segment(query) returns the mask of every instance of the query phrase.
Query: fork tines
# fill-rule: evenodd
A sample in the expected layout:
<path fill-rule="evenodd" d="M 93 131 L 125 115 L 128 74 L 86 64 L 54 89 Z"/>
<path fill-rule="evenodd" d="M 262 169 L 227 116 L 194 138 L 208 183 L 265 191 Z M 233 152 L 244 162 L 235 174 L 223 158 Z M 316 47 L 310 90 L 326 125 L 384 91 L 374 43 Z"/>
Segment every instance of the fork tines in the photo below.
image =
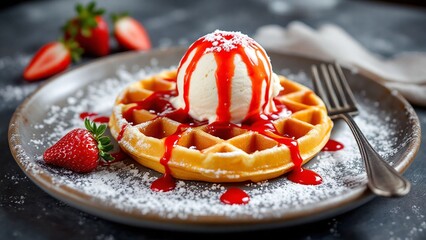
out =
<path fill-rule="evenodd" d="M 344 113 L 350 113 L 354 114 L 357 113 L 357 109 L 355 99 L 353 94 L 348 84 L 345 76 L 342 69 L 339 64 L 327 64 L 323 63 L 319 67 L 321 71 L 321 76 L 317 66 L 313 65 L 312 67 L 312 71 L 314 78 L 313 82 L 315 91 L 322 99 L 330 115 L 334 115 Z"/>

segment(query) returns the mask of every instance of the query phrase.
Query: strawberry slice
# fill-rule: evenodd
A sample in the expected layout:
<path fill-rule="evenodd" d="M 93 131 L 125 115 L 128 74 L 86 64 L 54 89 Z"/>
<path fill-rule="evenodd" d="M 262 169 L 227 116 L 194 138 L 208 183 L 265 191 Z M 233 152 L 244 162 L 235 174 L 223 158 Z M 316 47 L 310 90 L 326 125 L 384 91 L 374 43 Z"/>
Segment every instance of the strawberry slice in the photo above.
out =
<path fill-rule="evenodd" d="M 81 50 L 75 42 L 70 41 L 64 42 L 60 41 L 56 41 L 45 44 L 41 47 L 36 53 L 25 68 L 23 76 L 26 80 L 30 81 L 34 81 L 46 78 L 54 75 L 67 69 L 73 60 L 77 61 L 81 53 Z"/>
<path fill-rule="evenodd" d="M 90 2 L 86 7 L 78 3 L 76 7 L 77 15 L 68 21 L 63 28 L 65 39 L 74 39 L 84 49 L 84 53 L 96 56 L 104 56 L 109 54 L 110 50 L 109 35 L 109 31 L 108 24 L 102 16 L 104 12 L 104 9 L 97 8 L 95 2 Z"/>
<path fill-rule="evenodd" d="M 84 122 L 86 129 L 81 128 L 73 129 L 65 135 L 57 142 L 46 150 L 43 155 L 44 161 L 49 164 L 61 167 L 80 173 L 85 173 L 93 171 L 99 165 L 99 159 L 102 159 L 107 162 L 115 159 L 108 152 L 112 150 L 113 146 L 110 140 L 107 136 L 103 136 L 107 126 L 104 124 L 98 126 L 93 122 L 86 118 Z"/>
<path fill-rule="evenodd" d="M 151 42 L 148 34 L 143 25 L 135 19 L 129 16 L 123 14 L 121 15 L 113 15 L 114 29 L 114 35 L 116 39 L 120 46 L 127 50 L 149 50 L 151 47 Z"/>

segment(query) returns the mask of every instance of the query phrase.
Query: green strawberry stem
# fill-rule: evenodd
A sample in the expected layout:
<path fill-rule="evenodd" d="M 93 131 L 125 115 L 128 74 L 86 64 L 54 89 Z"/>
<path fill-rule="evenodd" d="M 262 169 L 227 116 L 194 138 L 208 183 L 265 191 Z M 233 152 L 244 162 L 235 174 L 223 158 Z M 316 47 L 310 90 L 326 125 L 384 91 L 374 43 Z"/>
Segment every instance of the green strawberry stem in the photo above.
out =
<path fill-rule="evenodd" d="M 64 44 L 66 48 L 70 51 L 71 57 L 74 62 L 77 62 L 81 60 L 81 55 L 82 55 L 84 50 L 82 49 L 78 43 L 74 39 L 70 39 L 66 40 L 62 38 L 59 41 Z"/>
<path fill-rule="evenodd" d="M 94 138 L 98 143 L 99 155 L 102 159 L 108 162 L 114 160 L 115 158 L 111 156 L 111 154 L 107 153 L 113 149 L 113 144 L 112 146 L 111 141 L 108 136 L 103 136 L 107 127 L 107 125 L 106 124 L 96 125 L 96 123 L 91 121 L 87 118 L 84 120 L 84 124 L 87 130 L 91 133 Z"/>
<path fill-rule="evenodd" d="M 90 37 L 92 33 L 92 29 L 97 27 L 97 22 L 95 18 L 96 16 L 100 16 L 104 14 L 105 10 L 101 8 L 96 8 L 96 2 L 92 1 L 85 6 L 79 3 L 77 4 L 75 9 L 77 13 L 76 17 L 66 22 L 62 29 L 64 33 L 69 34 L 71 38 L 75 38 L 79 31 L 85 37 Z"/>
<path fill-rule="evenodd" d="M 122 12 L 120 13 L 113 13 L 110 15 L 111 17 L 112 22 L 115 23 L 119 20 L 125 17 L 127 17 L 130 15 L 126 12 Z"/>

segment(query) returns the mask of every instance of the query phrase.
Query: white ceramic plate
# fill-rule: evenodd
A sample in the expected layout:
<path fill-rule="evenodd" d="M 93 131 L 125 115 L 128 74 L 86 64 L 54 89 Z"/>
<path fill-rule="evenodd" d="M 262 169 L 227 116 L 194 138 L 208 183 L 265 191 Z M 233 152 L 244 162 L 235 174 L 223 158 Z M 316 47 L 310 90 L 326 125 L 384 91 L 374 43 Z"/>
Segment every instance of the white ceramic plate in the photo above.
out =
<path fill-rule="evenodd" d="M 222 231 L 249 230 L 288 226 L 305 223 L 333 216 L 361 205 L 373 197 L 366 187 L 366 174 L 356 144 L 348 127 L 342 122 L 335 122 L 331 138 L 344 143 L 345 149 L 335 152 L 322 152 L 305 166 L 323 176 L 323 184 L 316 186 L 299 185 L 288 181 L 285 176 L 259 183 L 217 184 L 188 181 L 178 181 L 176 190 L 162 193 L 150 191 L 149 185 L 161 174 L 140 166 L 131 159 L 106 167 L 100 167 L 90 174 L 79 174 L 45 165 L 42 159 L 43 151 L 71 129 L 84 126 L 78 115 L 83 112 L 95 112 L 101 115 L 109 115 L 114 100 L 119 91 L 130 82 L 165 69 L 176 67 L 185 49 L 173 48 L 142 53 L 132 52 L 119 54 L 97 60 L 66 72 L 48 81 L 20 105 L 11 119 L 9 130 L 9 142 L 11 151 L 18 164 L 32 181 L 52 196 L 86 212 L 118 222 L 137 226 L 194 231 Z M 404 171 L 414 159 L 420 144 L 420 128 L 418 119 L 413 109 L 401 96 L 370 79 L 347 71 L 350 84 L 354 91 L 360 107 L 360 113 L 356 120 L 372 144 L 385 159 L 400 172 Z M 310 87 L 310 66 L 322 61 L 269 52 L 274 71 Z M 219 201 L 219 197 L 228 186 L 237 186 L 245 190 L 251 198 L 247 205 L 225 205 Z"/>

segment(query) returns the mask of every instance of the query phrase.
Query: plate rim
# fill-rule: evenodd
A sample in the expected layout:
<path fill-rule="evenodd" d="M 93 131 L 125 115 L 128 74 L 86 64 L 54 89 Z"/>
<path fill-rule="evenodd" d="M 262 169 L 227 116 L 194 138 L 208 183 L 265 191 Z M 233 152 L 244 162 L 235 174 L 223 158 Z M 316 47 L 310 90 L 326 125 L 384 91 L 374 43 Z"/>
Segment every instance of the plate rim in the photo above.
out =
<path fill-rule="evenodd" d="M 13 147 L 22 143 L 16 136 L 20 136 L 18 131 L 19 127 L 17 119 L 23 117 L 22 110 L 31 103 L 35 95 L 55 80 L 60 78 L 64 75 L 77 70 L 110 61 L 118 62 L 123 58 L 133 57 L 137 55 L 141 57 L 155 56 L 162 52 L 177 51 L 183 51 L 187 49 L 183 47 L 170 47 L 172 48 L 156 49 L 148 51 L 129 51 L 112 54 L 106 57 L 91 60 L 83 64 L 69 68 L 64 72 L 46 80 L 38 86 L 36 90 L 29 95 L 25 99 L 15 110 L 9 123 L 8 136 L 9 147 L 13 157 L 23 172 L 39 187 L 44 191 L 53 197 L 67 203 L 75 208 L 112 221 L 140 227 L 148 227 L 165 230 L 202 231 L 220 231 L 224 232 L 254 230 L 278 227 L 286 227 L 315 221 L 351 210 L 362 205 L 375 197 L 368 189 L 366 183 L 355 189 L 349 197 L 345 195 L 345 201 L 332 201 L 328 199 L 322 202 L 322 205 L 306 209 L 302 214 L 298 214 L 282 217 L 272 217 L 257 219 L 252 218 L 248 219 L 232 219 L 228 218 L 210 219 L 207 218 L 200 222 L 199 218 L 194 219 L 166 218 L 154 214 L 148 215 L 139 214 L 136 219 L 133 212 L 123 212 L 123 210 L 110 208 L 98 205 L 101 200 L 95 201 L 86 201 L 90 195 L 71 188 L 63 184 L 59 186 L 53 182 L 50 174 L 45 173 L 37 175 L 27 171 L 22 161 L 19 157 L 18 150 Z M 409 143 L 408 149 L 410 149 L 401 162 L 396 168 L 398 172 L 403 173 L 411 164 L 414 160 L 419 150 L 421 142 L 421 135 L 420 122 L 414 109 L 408 101 L 398 92 L 394 93 L 392 92 L 392 96 L 402 103 L 414 123 L 413 128 L 416 138 Z M 330 61 L 318 58 L 314 58 L 296 54 L 289 54 L 267 49 L 268 54 L 272 54 L 304 60 L 317 61 L 325 63 L 330 63 Z M 358 73 L 367 79 L 375 82 L 387 90 L 392 91 L 382 83 L 360 73 Z M 309 221 L 305 219 L 309 215 L 314 215 Z M 106 208 L 115 210 L 113 212 L 105 211 Z M 67 191 L 73 192 L 76 196 L 71 194 Z M 86 199 L 82 198 L 84 195 Z"/>

